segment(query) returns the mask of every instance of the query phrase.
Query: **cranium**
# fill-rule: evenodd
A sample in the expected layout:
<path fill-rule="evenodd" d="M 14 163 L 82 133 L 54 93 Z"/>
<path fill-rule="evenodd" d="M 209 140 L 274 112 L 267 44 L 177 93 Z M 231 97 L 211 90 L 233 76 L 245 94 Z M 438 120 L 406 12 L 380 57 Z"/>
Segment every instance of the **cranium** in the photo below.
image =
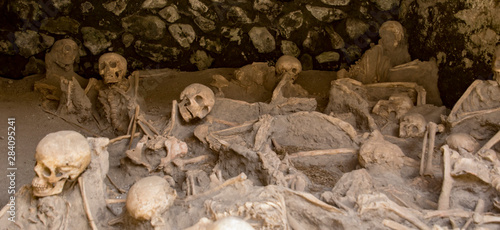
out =
<path fill-rule="evenodd" d="M 149 177 L 143 178 L 136 182 L 129 190 L 126 201 L 126 208 L 129 215 L 136 220 L 142 220 L 151 221 L 151 224 L 155 227 L 160 225 L 163 221 L 161 214 L 167 210 L 173 203 L 177 196 L 176 191 L 170 187 L 169 183 L 163 178 L 156 176 L 151 176 Z"/>
<path fill-rule="evenodd" d="M 254 228 L 248 223 L 242 219 L 233 216 L 229 216 L 216 221 L 212 225 L 207 228 L 207 230 L 230 230 L 234 229 L 247 230 L 254 230 Z"/>
<path fill-rule="evenodd" d="M 420 114 L 416 113 L 409 113 L 402 117 L 400 121 L 399 136 L 403 138 L 414 137 L 421 137 L 423 136 L 426 129 L 426 121 L 424 117 Z"/>
<path fill-rule="evenodd" d="M 479 149 L 480 145 L 479 144 L 472 136 L 466 133 L 451 133 L 446 139 L 446 144 L 452 149 L 456 151 L 461 152 L 461 150 L 464 150 L 470 153 L 472 153 Z"/>
<path fill-rule="evenodd" d="M 60 67 L 66 71 L 72 71 L 74 62 L 77 60 L 78 56 L 78 46 L 76 42 L 75 42 L 71 39 L 62 39 L 55 42 L 50 52 L 51 57 L 52 55 L 52 60 Z"/>
<path fill-rule="evenodd" d="M 120 82 L 124 77 L 127 71 L 127 63 L 126 59 L 122 56 L 116 53 L 107 53 L 102 55 L 99 59 L 99 73 L 103 78 L 105 84 L 111 84 Z"/>
<path fill-rule="evenodd" d="M 374 113 L 386 118 L 393 112 L 395 113 L 396 117 L 398 119 L 404 115 L 413 107 L 413 103 L 410 97 L 406 94 L 397 94 L 389 97 L 389 100 L 380 100 L 374 107 L 372 111 Z"/>
<path fill-rule="evenodd" d="M 205 117 L 211 110 L 215 103 L 215 97 L 213 91 L 208 87 L 198 83 L 194 83 L 186 87 L 181 93 L 180 97 L 181 101 L 178 106 L 179 107 L 179 111 L 182 117 L 186 122 L 190 122 L 192 119 L 197 118 L 201 119 Z"/>
<path fill-rule="evenodd" d="M 494 77 L 495 79 L 498 83 L 500 86 L 500 45 L 496 47 L 494 58 L 492 64 L 492 69 L 494 73 Z"/>
<path fill-rule="evenodd" d="M 394 48 L 398 46 L 404 38 L 404 29 L 402 25 L 398 22 L 396 21 L 385 21 L 381 26 L 379 30 L 380 38 L 379 43 L 384 47 L 390 48 Z"/>
<path fill-rule="evenodd" d="M 42 197 L 54 195 L 61 193 L 67 180 L 75 180 L 86 168 L 89 164 L 91 159 L 91 149 L 85 137 L 77 132 L 73 131 L 61 131 L 49 134 L 40 141 L 37 146 L 35 156 L 37 162 L 34 170 L 37 175 L 32 182 L 33 194 L 38 197 Z"/>
<path fill-rule="evenodd" d="M 283 55 L 277 60 L 276 65 L 276 72 L 279 76 L 280 75 L 287 73 L 295 76 L 299 74 L 302 70 L 302 66 L 300 61 L 296 58 L 294 56 L 288 55 Z"/>

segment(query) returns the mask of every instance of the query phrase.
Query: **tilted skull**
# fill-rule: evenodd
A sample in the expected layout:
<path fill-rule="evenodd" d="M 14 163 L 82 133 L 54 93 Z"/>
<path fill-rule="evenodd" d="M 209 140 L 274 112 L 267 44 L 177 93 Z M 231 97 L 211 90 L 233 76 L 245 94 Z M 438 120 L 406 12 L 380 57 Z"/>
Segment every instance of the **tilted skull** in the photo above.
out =
<path fill-rule="evenodd" d="M 283 55 L 277 60 L 276 65 L 276 72 L 278 75 L 282 75 L 286 73 L 296 76 L 297 75 L 302 71 L 302 65 L 300 61 L 296 58 L 294 56 L 288 55 Z"/>
<path fill-rule="evenodd" d="M 162 224 L 163 220 L 160 215 L 167 210 L 173 203 L 177 196 L 176 191 L 170 187 L 169 183 L 164 179 L 158 176 L 151 176 L 149 177 L 143 178 L 136 182 L 129 190 L 126 201 L 126 210 L 131 217 L 137 220 L 144 221 L 150 221 L 154 228 L 155 227 Z"/>
<path fill-rule="evenodd" d="M 124 78 L 127 71 L 127 63 L 126 59 L 122 56 L 116 53 L 107 53 L 102 55 L 99 59 L 99 73 L 103 78 L 105 84 L 112 84 L 120 82 Z"/>
<path fill-rule="evenodd" d="M 60 40 L 59 40 L 54 43 L 50 52 L 51 60 L 57 64 L 58 66 L 66 71 L 72 71 L 74 62 L 77 60 L 78 56 L 78 48 L 79 50 L 77 43 L 75 42 L 71 39 L 62 39 Z"/>
<path fill-rule="evenodd" d="M 420 114 L 416 113 L 409 113 L 402 117 L 400 121 L 399 135 L 401 138 L 416 137 L 421 137 L 424 135 L 426 128 L 426 121 L 424 117 Z"/>
<path fill-rule="evenodd" d="M 211 111 L 215 103 L 215 97 L 213 91 L 208 87 L 197 83 L 195 83 L 188 86 L 181 92 L 180 97 L 180 101 L 178 105 L 179 111 L 184 121 L 189 122 L 196 118 L 202 119 Z"/>
<path fill-rule="evenodd" d="M 35 156 L 37 162 L 34 169 L 37 175 L 32 182 L 33 194 L 38 197 L 42 197 L 54 195 L 61 193 L 65 184 L 69 180 L 76 180 L 79 175 L 87 168 L 91 160 L 91 149 L 85 137 L 79 133 L 74 131 L 58 131 L 60 132 L 51 133 L 45 136 L 37 145 Z"/>

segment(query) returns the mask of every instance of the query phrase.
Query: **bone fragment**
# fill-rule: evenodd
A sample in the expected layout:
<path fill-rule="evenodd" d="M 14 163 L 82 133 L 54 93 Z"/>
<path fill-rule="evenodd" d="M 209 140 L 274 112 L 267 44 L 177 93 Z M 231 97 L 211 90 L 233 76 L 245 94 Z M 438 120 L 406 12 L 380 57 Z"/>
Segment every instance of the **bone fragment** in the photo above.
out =
<path fill-rule="evenodd" d="M 90 208 L 87 199 L 85 189 L 85 185 L 82 177 L 79 177 L 78 180 L 79 185 L 83 202 L 85 212 L 89 221 L 90 227 L 91 225 L 92 230 L 98 230 L 98 229 L 94 221 L 94 219 L 91 212 L 90 213 Z"/>
<path fill-rule="evenodd" d="M 207 160 L 209 157 L 209 155 L 202 155 L 200 156 L 184 160 L 179 158 L 173 160 L 173 163 L 180 168 L 183 169 L 184 166 L 188 164 L 198 163 Z"/>
<path fill-rule="evenodd" d="M 173 100 L 172 102 L 172 106 L 170 122 L 167 125 L 167 126 L 163 132 L 163 136 L 171 136 L 176 124 L 178 109 L 178 104 L 176 100 Z"/>
<path fill-rule="evenodd" d="M 433 176 L 433 167 L 432 163 L 434 150 L 435 142 L 435 138 L 437 130 L 437 124 L 433 122 L 429 122 L 427 126 L 428 134 L 429 135 L 429 139 L 426 158 L 426 164 L 424 170 L 423 175 Z"/>
<path fill-rule="evenodd" d="M 443 181 L 442 190 L 439 198 L 438 205 L 438 210 L 444 210 L 449 209 L 450 203 L 450 194 L 452 189 L 453 183 L 453 179 L 451 176 L 451 158 L 450 160 L 452 150 L 447 146 L 449 145 L 443 145 L 441 148 L 443 155 L 444 166 L 443 173 Z"/>
<path fill-rule="evenodd" d="M 478 152 L 482 152 L 488 149 L 491 149 L 494 145 L 500 141 L 500 131 L 498 132 L 485 144 L 484 145 L 481 149 L 478 150 Z"/>
<path fill-rule="evenodd" d="M 320 150 L 304 151 L 290 154 L 289 156 L 290 158 L 305 157 L 311 156 L 328 155 L 333 155 L 349 153 L 353 154 L 357 153 L 357 150 L 352 148 L 341 148 L 337 149 L 330 149 Z"/>
<path fill-rule="evenodd" d="M 127 139 L 131 137 L 131 135 L 124 135 L 111 139 L 108 144 L 108 145 L 122 140 Z M 137 132 L 133 135 L 136 137 L 140 136 L 140 132 Z"/>
<path fill-rule="evenodd" d="M 285 190 L 284 191 L 292 194 L 297 195 L 303 198 L 307 201 L 317 206 L 326 210 L 327 211 L 338 213 L 344 213 L 343 211 L 322 201 L 317 198 L 313 195 L 309 193 L 297 191 L 288 188 L 282 187 L 281 188 Z"/>
<path fill-rule="evenodd" d="M 139 105 L 136 105 L 135 109 L 135 113 L 133 119 L 132 117 L 133 121 L 131 133 L 134 133 L 135 134 L 137 122 L 137 120 L 139 113 L 140 109 Z M 127 149 L 130 149 L 133 142 L 134 137 L 135 136 L 131 135 L 129 144 Z"/>
<path fill-rule="evenodd" d="M 216 187 L 209 190 L 200 194 L 195 195 L 191 196 L 185 198 L 184 201 L 190 201 L 198 198 L 212 193 L 220 190 L 227 186 L 241 182 L 242 182 L 247 179 L 247 178 L 246 174 L 242 173 L 237 176 L 229 179 L 220 185 L 216 186 Z"/>
<path fill-rule="evenodd" d="M 472 221 L 476 221 L 477 217 L 483 213 L 485 205 L 484 200 L 480 199 L 479 198 L 474 212 L 474 213 L 470 219 L 466 222 L 462 228 L 463 230 L 467 229 L 472 222 Z"/>
<path fill-rule="evenodd" d="M 410 230 L 412 229 L 406 226 L 396 222 L 388 219 L 384 219 L 382 223 L 387 227 L 391 229 L 398 230 Z"/>
<path fill-rule="evenodd" d="M 107 173 L 106 176 L 110 182 L 119 192 L 123 194 L 124 193 L 126 193 L 126 191 L 122 189 L 113 182 L 113 181 Z"/>
<path fill-rule="evenodd" d="M 419 174 L 421 175 L 419 176 L 424 176 L 424 172 L 425 168 L 426 157 L 428 157 L 426 153 L 427 153 L 427 149 L 428 137 L 429 130 L 426 130 L 425 132 L 423 141 L 422 146 L 421 158 Z"/>
<path fill-rule="evenodd" d="M 106 204 L 112 204 L 121 203 L 125 203 L 126 201 L 126 199 L 106 199 Z"/>

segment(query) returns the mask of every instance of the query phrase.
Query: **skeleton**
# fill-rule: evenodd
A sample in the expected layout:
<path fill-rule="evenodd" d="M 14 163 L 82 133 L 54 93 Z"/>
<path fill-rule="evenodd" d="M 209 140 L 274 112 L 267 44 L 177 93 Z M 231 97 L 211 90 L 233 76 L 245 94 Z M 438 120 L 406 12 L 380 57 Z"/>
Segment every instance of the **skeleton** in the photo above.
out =
<path fill-rule="evenodd" d="M 33 194 L 38 197 L 42 197 L 60 194 L 63 190 L 65 184 L 69 181 L 75 181 L 82 172 L 86 169 L 90 162 L 91 158 L 91 150 L 86 138 L 74 131 L 60 131 L 58 132 L 49 134 L 42 139 L 39 143 L 36 150 L 35 156 L 37 163 L 34 169 L 37 175 L 32 182 Z"/>
<path fill-rule="evenodd" d="M 306 91 L 299 85 L 292 84 L 297 79 L 298 75 L 302 70 L 302 65 L 300 61 L 296 58 L 290 55 L 284 55 L 280 57 L 276 63 L 276 73 L 281 79 L 280 81 L 274 90 L 271 100 L 271 104 L 276 103 L 280 103 L 288 97 L 303 97 L 308 95 L 307 91 Z"/>
<path fill-rule="evenodd" d="M 130 189 L 127 196 L 126 205 L 127 213 L 134 219 L 140 221 L 149 221 L 154 228 L 155 229 L 162 229 L 162 227 L 165 223 L 161 215 L 174 204 L 173 203 L 177 196 L 176 191 L 170 187 L 169 183 L 163 178 L 156 176 L 152 176 L 143 178 L 135 183 Z"/>

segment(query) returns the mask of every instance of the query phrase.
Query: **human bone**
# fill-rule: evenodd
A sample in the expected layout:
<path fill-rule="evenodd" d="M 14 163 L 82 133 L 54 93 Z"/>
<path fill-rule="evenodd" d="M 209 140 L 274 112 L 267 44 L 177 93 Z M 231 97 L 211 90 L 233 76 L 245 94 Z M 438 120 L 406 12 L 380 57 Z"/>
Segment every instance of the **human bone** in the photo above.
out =
<path fill-rule="evenodd" d="M 279 76 L 280 75 L 287 73 L 292 75 L 296 75 L 300 73 L 302 70 L 302 65 L 300 61 L 296 58 L 294 56 L 288 55 L 283 55 L 277 60 L 276 65 L 276 72 Z"/>
<path fill-rule="evenodd" d="M 212 109 L 215 103 L 215 97 L 213 92 L 209 87 L 197 83 L 195 83 L 188 86 L 181 92 L 180 97 L 181 100 L 178 105 L 180 113 L 185 122 L 189 122 L 196 118 L 203 119 Z"/>
<path fill-rule="evenodd" d="M 49 229 L 65 229 L 66 227 L 68 217 L 67 215 L 69 207 L 63 198 L 59 196 L 50 196 L 46 197 L 38 199 L 37 210 L 37 216 L 40 221 Z"/>
<path fill-rule="evenodd" d="M 91 158 L 91 150 L 86 138 L 77 132 L 73 131 L 58 131 L 60 132 L 51 133 L 45 136 L 38 144 L 36 149 L 35 158 L 37 162 L 34 169 L 37 176 L 32 180 L 33 193 L 35 196 L 40 197 L 55 195 L 61 193 L 65 183 L 69 180 L 73 181 L 86 169 L 90 162 Z"/>
<path fill-rule="evenodd" d="M 421 114 L 415 113 L 411 113 L 404 115 L 400 120 L 399 136 L 403 138 L 416 137 L 421 137 L 424 135 L 426 128 L 427 122 L 426 124 L 426 119 Z"/>
<path fill-rule="evenodd" d="M 452 149 L 456 151 L 460 152 L 461 149 L 466 151 L 470 153 L 472 153 L 479 149 L 479 143 L 470 135 L 466 133 L 451 133 L 446 139 L 446 144 Z"/>
<path fill-rule="evenodd" d="M 151 176 L 149 177 L 143 178 L 136 182 L 129 190 L 126 201 L 126 209 L 129 215 L 135 219 L 142 220 L 153 221 L 153 218 L 161 218 L 161 214 L 165 212 L 173 203 L 177 196 L 176 191 L 170 187 L 169 183 L 163 178 L 156 176 Z"/>
<path fill-rule="evenodd" d="M 59 68 L 67 72 L 73 72 L 73 63 L 77 60 L 78 56 L 78 44 L 71 39 L 62 39 L 57 41 L 56 41 L 52 47 L 51 51 L 47 54 L 46 61 L 47 68 L 48 72 L 55 70 L 52 68 Z M 52 64 L 53 62 L 57 67 Z"/>
<path fill-rule="evenodd" d="M 126 59 L 122 56 L 116 53 L 107 53 L 102 55 L 99 59 L 99 73 L 103 78 L 105 84 L 111 84 L 120 82 L 124 78 L 127 71 L 127 63 Z"/>
<path fill-rule="evenodd" d="M 398 95 L 394 95 L 390 96 L 388 100 L 380 100 L 374 107 L 372 111 L 375 114 L 377 114 L 383 117 L 388 118 L 391 113 L 394 112 L 396 116 L 396 118 L 400 118 L 408 112 L 414 106 L 412 101 L 410 97 L 406 94 L 396 94 Z"/>
<path fill-rule="evenodd" d="M 237 217 L 231 216 L 229 216 L 216 221 L 206 229 L 209 230 L 231 230 L 235 229 L 244 230 L 254 230 L 254 229 L 250 224 L 243 220 Z"/>

